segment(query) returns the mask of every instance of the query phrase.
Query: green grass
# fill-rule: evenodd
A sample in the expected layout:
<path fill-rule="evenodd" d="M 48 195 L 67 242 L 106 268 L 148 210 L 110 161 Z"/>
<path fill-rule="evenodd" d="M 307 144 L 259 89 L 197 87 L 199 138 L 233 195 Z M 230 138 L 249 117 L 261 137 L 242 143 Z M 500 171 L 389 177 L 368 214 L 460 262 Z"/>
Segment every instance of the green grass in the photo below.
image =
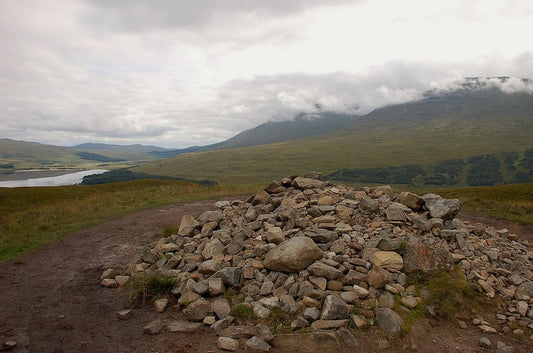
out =
<path fill-rule="evenodd" d="M 250 193 L 257 190 L 257 185 L 223 186 L 204 186 L 194 183 L 181 181 L 137 180 L 137 181 L 88 186 L 77 185 L 56 187 L 0 188 L 0 262 L 12 259 L 22 254 L 59 239 L 69 233 L 135 210 L 144 209 L 172 203 L 179 203 L 221 197 L 226 195 Z"/>
<path fill-rule="evenodd" d="M 457 198 L 461 200 L 462 205 L 462 209 L 471 212 L 504 219 L 524 225 L 533 224 L 533 183 L 528 183 L 524 184 L 516 184 L 488 187 L 473 187 L 453 189 L 441 189 L 432 191 L 446 198 Z"/>
<path fill-rule="evenodd" d="M 176 278 L 166 275 L 152 273 L 150 274 L 145 274 L 138 276 L 134 276 L 127 285 L 129 290 L 129 298 L 132 303 L 136 304 L 143 303 L 143 304 L 150 300 L 165 297 L 170 295 L 172 290 L 177 284 Z"/>

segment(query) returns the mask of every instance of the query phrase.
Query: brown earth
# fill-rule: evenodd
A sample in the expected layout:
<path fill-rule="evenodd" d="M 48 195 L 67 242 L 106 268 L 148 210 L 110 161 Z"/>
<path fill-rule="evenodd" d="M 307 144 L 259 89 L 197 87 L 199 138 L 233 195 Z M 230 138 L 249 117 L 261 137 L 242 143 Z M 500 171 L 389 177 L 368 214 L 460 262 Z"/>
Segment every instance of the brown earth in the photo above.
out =
<path fill-rule="evenodd" d="M 0 264 L 0 344 L 13 339 L 17 344 L 12 352 L 131 352 L 176 353 L 181 352 L 200 353 L 215 352 L 217 337 L 207 328 L 193 334 L 162 333 L 154 336 L 144 334 L 142 327 L 158 317 L 178 318 L 177 310 L 168 310 L 163 314 L 157 314 L 151 305 L 134 309 L 131 319 L 121 321 L 117 317 L 117 312 L 128 307 L 125 292 L 100 287 L 100 277 L 104 269 L 111 267 L 124 267 L 138 251 L 148 244 L 154 243 L 165 226 L 178 225 L 182 216 L 186 214 L 197 216 L 204 211 L 213 208 L 214 201 L 203 201 L 180 205 L 170 205 L 154 209 L 135 212 L 87 229 L 70 234 L 59 241 L 45 246 L 16 260 Z M 513 346 L 516 352 L 532 352 L 533 341 L 522 335 L 484 334 L 468 321 L 468 328 L 462 330 L 456 322 L 436 322 L 421 320 L 407 336 L 391 340 L 392 346 L 381 351 L 388 352 L 484 352 L 495 351 L 496 342 L 501 341 Z M 531 228 L 517 226 L 506 222 L 464 213 L 464 220 L 491 224 L 499 229 L 505 227 L 531 241 L 532 237 Z M 357 335 L 362 352 L 378 352 L 378 341 L 385 339 L 377 330 L 371 329 Z M 482 335 L 489 338 L 494 346 L 489 350 L 479 347 L 479 339 Z M 0 351 L 9 349 L 3 345 Z"/>

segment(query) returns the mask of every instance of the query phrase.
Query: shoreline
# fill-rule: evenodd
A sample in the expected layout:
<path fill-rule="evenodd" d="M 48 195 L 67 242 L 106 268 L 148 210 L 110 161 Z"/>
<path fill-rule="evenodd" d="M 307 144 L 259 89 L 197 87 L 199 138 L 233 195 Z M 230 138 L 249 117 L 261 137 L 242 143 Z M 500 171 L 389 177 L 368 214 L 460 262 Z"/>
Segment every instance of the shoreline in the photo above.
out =
<path fill-rule="evenodd" d="M 53 177 L 64 175 L 81 171 L 86 169 L 73 168 L 75 169 L 64 169 L 44 170 L 36 169 L 28 170 L 16 171 L 12 173 L 0 173 L 0 181 L 11 181 L 40 178 Z"/>

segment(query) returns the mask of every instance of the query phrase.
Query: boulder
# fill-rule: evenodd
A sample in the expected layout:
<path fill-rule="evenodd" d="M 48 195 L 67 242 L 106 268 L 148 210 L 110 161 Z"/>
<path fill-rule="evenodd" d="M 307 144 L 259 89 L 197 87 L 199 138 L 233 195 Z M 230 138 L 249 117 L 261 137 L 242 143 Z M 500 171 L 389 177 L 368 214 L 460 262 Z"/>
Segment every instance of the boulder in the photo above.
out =
<path fill-rule="evenodd" d="M 361 200 L 358 206 L 359 209 L 362 213 L 367 214 L 372 214 L 378 212 L 380 208 L 379 203 L 376 199 L 371 198 L 367 196 L 364 196 Z"/>
<path fill-rule="evenodd" d="M 297 236 L 283 242 L 272 249 L 266 254 L 264 264 L 266 268 L 273 270 L 285 272 L 298 272 L 306 268 L 315 261 L 323 257 L 323 251 L 309 238 L 304 236 Z"/>
<path fill-rule="evenodd" d="M 178 232 L 178 235 L 183 236 L 189 236 L 193 235 L 194 230 L 201 224 L 192 216 L 190 215 L 184 215 L 181 220 Z"/>
<path fill-rule="evenodd" d="M 428 210 L 432 218 L 439 218 L 445 220 L 452 220 L 457 214 L 460 210 L 461 204 L 458 199 L 445 199 L 438 195 L 434 194 L 427 194 L 423 196 L 425 202 L 425 206 Z"/>
<path fill-rule="evenodd" d="M 401 318 L 398 313 L 389 308 L 376 308 L 375 313 L 378 326 L 381 330 L 390 335 L 395 335 L 400 332 L 401 328 L 403 324 L 403 320 Z"/>

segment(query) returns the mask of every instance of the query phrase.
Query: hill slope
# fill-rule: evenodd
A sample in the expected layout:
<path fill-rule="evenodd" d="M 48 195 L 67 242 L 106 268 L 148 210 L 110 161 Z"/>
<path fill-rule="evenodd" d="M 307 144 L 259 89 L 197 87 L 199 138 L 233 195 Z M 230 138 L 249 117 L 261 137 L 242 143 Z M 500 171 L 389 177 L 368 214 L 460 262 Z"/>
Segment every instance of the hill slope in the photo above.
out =
<path fill-rule="evenodd" d="M 464 89 L 444 94 L 432 94 L 422 100 L 378 109 L 357 120 L 352 124 L 337 131 L 298 140 L 244 148 L 185 154 L 166 160 L 162 160 L 140 166 L 137 170 L 153 174 L 158 174 L 198 179 L 208 179 L 220 182 L 235 182 L 264 181 L 290 174 L 299 174 L 311 170 L 317 170 L 329 174 L 341 168 L 367 168 L 416 164 L 428 165 L 456 158 L 463 159 L 479 155 L 526 150 L 533 147 L 533 95 L 524 93 L 505 93 L 496 88 L 475 89 Z"/>
<path fill-rule="evenodd" d="M 138 145 L 126 146 L 99 144 L 86 144 L 73 147 L 68 147 L 48 145 L 33 142 L 19 141 L 4 138 L 0 140 L 0 172 L 32 168 L 78 168 L 91 167 L 91 164 L 103 162 L 124 161 L 137 161 L 155 159 L 158 157 L 150 153 L 154 149 L 164 150 L 162 148 Z"/>
<path fill-rule="evenodd" d="M 340 129 L 353 123 L 360 116 L 331 112 L 323 112 L 325 113 L 308 114 L 302 113 L 293 120 L 287 121 L 269 121 L 249 130 L 244 131 L 225 141 L 219 143 L 203 146 L 195 146 L 187 148 L 170 151 L 155 151 L 154 154 L 163 157 L 171 157 L 186 153 L 198 152 L 254 146 L 293 140 L 313 136 Z"/>

